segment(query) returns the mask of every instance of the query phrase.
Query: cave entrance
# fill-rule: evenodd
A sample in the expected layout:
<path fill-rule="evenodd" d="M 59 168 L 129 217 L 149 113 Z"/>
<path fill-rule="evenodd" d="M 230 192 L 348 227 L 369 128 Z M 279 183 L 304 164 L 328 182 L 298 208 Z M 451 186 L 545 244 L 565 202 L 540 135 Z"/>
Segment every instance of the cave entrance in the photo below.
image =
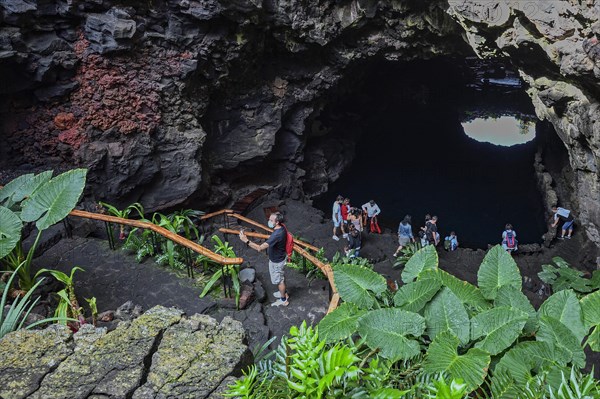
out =
<path fill-rule="evenodd" d="M 334 100 L 324 105 L 310 127 L 307 162 L 311 161 L 311 151 L 319 149 L 327 161 L 327 172 L 331 177 L 343 169 L 339 178 L 329 185 L 327 191 L 315 197 L 315 205 L 330 217 L 332 201 L 339 194 L 350 198 L 352 206 L 359 206 L 372 198 L 382 208 L 381 223 L 395 231 L 400 220 L 407 214 L 412 216 L 414 233 L 424 224 L 424 215 L 428 213 L 439 217 L 438 224 L 442 237 L 455 230 L 463 247 L 484 248 L 499 241 L 506 222 L 514 226 L 521 244 L 539 242 L 546 228 L 541 195 L 538 189 L 534 168 L 536 148 L 534 111 L 530 101 L 519 82 L 504 65 L 462 58 L 399 63 L 376 61 L 356 69 L 353 76 L 341 84 Z M 501 141 L 493 144 L 485 137 L 479 141 L 468 136 L 464 130 L 482 132 Z M 310 174 L 304 189 L 317 194 L 321 186 L 311 181 L 311 173 L 317 173 L 307 165 Z M 507 127 L 506 120 L 512 121 L 512 127 Z M 508 133 L 513 135 L 513 139 L 506 139 Z"/>

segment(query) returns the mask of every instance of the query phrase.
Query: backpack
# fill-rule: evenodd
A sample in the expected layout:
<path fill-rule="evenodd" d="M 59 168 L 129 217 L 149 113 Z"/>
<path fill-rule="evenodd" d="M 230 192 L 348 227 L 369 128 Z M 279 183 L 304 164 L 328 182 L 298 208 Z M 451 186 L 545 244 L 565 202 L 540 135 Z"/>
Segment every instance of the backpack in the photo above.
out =
<path fill-rule="evenodd" d="M 293 252 L 294 242 L 293 236 L 288 230 L 286 226 L 282 224 L 282 226 L 285 230 L 286 234 L 286 238 L 285 249 L 287 256 L 287 257 L 288 262 L 291 258 Z"/>
<path fill-rule="evenodd" d="M 514 235 L 512 231 L 506 231 L 506 234 L 505 239 L 507 248 L 515 248 L 515 239 Z"/>

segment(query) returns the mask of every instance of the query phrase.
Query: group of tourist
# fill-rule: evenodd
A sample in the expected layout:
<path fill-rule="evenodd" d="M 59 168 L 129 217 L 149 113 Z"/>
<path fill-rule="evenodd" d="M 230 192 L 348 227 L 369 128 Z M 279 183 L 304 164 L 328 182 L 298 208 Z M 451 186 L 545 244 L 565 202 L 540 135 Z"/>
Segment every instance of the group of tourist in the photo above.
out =
<path fill-rule="evenodd" d="M 339 195 L 334 202 L 332 210 L 333 232 L 333 239 L 339 242 L 338 230 L 342 233 L 342 237 L 348 239 L 348 244 L 344 248 L 346 255 L 352 257 L 358 256 L 362 243 L 361 234 L 367 225 L 370 233 L 382 233 L 377 221 L 377 216 L 382 212 L 373 199 L 364 204 L 359 208 L 355 208 L 350 205 L 350 199 Z M 436 246 L 440 244 L 440 236 L 437 225 L 438 217 L 426 214 L 424 226 L 420 227 L 418 236 L 422 246 L 432 245 Z M 570 210 L 559 207 L 553 207 L 552 212 L 554 213 L 552 227 L 556 227 L 562 221 L 562 232 L 558 239 L 570 239 L 573 231 L 574 217 Z M 397 233 L 398 237 L 398 247 L 392 256 L 397 257 L 404 247 L 411 243 L 416 242 L 412 229 L 410 215 L 406 215 L 399 225 Z M 511 224 L 507 223 L 503 232 L 501 244 L 505 250 L 511 253 L 517 251 L 518 247 L 517 233 Z M 454 230 L 444 239 L 444 249 L 448 251 L 455 251 L 459 246 L 458 236 Z"/>

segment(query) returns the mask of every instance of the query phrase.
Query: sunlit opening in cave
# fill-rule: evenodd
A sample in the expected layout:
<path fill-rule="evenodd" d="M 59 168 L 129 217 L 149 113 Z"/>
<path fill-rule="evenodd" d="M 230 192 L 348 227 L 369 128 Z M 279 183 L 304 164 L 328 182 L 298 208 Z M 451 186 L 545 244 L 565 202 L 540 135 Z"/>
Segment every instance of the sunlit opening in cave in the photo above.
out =
<path fill-rule="evenodd" d="M 501 116 L 497 118 L 478 118 L 461 123 L 466 135 L 471 138 L 480 142 L 485 142 L 502 146 L 510 146 L 527 143 L 535 138 L 535 122 L 521 119 L 514 116 Z"/>

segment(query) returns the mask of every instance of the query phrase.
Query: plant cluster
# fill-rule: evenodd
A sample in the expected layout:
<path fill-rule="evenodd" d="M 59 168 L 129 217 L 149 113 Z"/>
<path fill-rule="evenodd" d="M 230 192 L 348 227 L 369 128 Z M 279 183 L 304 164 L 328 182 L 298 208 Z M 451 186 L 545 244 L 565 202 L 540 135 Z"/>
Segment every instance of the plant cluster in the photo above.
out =
<path fill-rule="evenodd" d="M 213 273 L 200 295 L 201 298 L 208 294 L 215 286 L 216 282 L 220 279 L 225 279 L 225 286 L 232 286 L 235 296 L 236 306 L 239 307 L 239 303 L 241 291 L 241 286 L 239 278 L 240 266 L 239 264 L 223 265 L 216 263 L 205 256 L 201 255 L 197 258 L 197 262 L 202 263 L 204 271 Z M 233 247 L 226 241 L 222 241 L 217 235 L 213 235 L 211 238 L 214 244 L 214 252 L 225 257 L 236 257 Z"/>
<path fill-rule="evenodd" d="M 326 278 L 320 268 L 313 263 L 306 259 L 300 254 L 295 251 L 293 251 L 291 256 L 286 265 L 288 267 L 296 270 L 302 273 L 305 273 L 306 278 L 310 280 L 317 279 L 324 279 Z M 328 263 L 328 259 L 325 257 L 324 252 L 325 252 L 324 248 L 320 248 L 314 255 L 316 258 L 324 263 Z"/>
<path fill-rule="evenodd" d="M 37 279 L 40 273 L 49 272 L 58 277 L 58 271 L 42 270 L 32 277 L 31 268 L 35 251 L 44 230 L 62 220 L 74 209 L 84 188 L 87 170 L 77 169 L 52 177 L 53 171 L 48 171 L 37 174 L 27 174 L 16 178 L 0 189 L 0 264 L 10 270 L 9 280 L 3 287 L 3 293 L 0 305 L 0 338 L 7 333 L 23 327 L 28 316 L 40 299 L 31 297 L 42 281 Z M 70 314 L 58 310 L 54 317 L 45 319 L 27 326 L 27 328 L 54 321 L 77 321 L 73 317 L 81 316 L 81 310 Z M 23 232 L 26 225 L 34 222 L 37 229 L 35 241 L 26 254 L 23 248 Z M 5 313 L 4 309 L 8 304 L 8 294 L 17 275 L 20 290 L 16 292 L 15 298 Z M 76 304 L 74 292 L 64 291 L 58 292 L 62 303 Z M 72 289 L 72 271 L 71 276 L 71 286 L 66 289 Z M 64 305 L 59 305 L 59 309 L 64 309 Z"/>
<path fill-rule="evenodd" d="M 314 339 L 312 349 L 320 349 L 311 363 L 295 353 L 288 340 L 284 338 L 273 362 L 257 364 L 258 374 L 252 378 L 252 372 L 229 391 L 231 396 L 243 397 L 244 390 L 260 396 L 265 392 L 278 397 L 378 397 L 374 391 L 354 395 L 352 378 L 358 374 L 359 386 L 364 386 L 368 374 L 364 365 L 376 360 L 379 382 L 392 391 L 386 397 L 425 398 L 522 398 L 533 399 L 600 398 L 600 392 L 597 381 L 590 375 L 583 375 L 580 370 L 586 363 L 584 347 L 600 352 L 600 290 L 577 297 L 573 289 L 568 288 L 555 292 L 536 311 L 521 290 L 522 279 L 518 267 L 510 255 L 499 246 L 492 248 L 485 257 L 478 272 L 478 286 L 465 282 L 438 268 L 438 256 L 434 247 L 428 246 L 415 253 L 406 264 L 402 274 L 403 286 L 395 293 L 391 292 L 382 276 L 365 267 L 349 264 L 334 266 L 335 284 L 344 303 L 320 322 L 318 328 L 319 339 Z M 334 348 L 345 348 L 360 360 L 339 365 L 344 371 L 328 385 L 325 370 L 319 363 L 319 356 Z M 319 390 L 321 380 L 328 386 Z"/>
<path fill-rule="evenodd" d="M 565 260 L 560 257 L 554 257 L 552 260 L 556 266 L 547 264 L 542 265 L 542 272 L 538 272 L 538 277 L 545 283 L 549 285 L 556 292 L 566 289 L 572 289 L 580 296 L 600 289 L 600 270 L 595 270 L 590 279 L 584 277 L 585 273 L 571 267 Z"/>

